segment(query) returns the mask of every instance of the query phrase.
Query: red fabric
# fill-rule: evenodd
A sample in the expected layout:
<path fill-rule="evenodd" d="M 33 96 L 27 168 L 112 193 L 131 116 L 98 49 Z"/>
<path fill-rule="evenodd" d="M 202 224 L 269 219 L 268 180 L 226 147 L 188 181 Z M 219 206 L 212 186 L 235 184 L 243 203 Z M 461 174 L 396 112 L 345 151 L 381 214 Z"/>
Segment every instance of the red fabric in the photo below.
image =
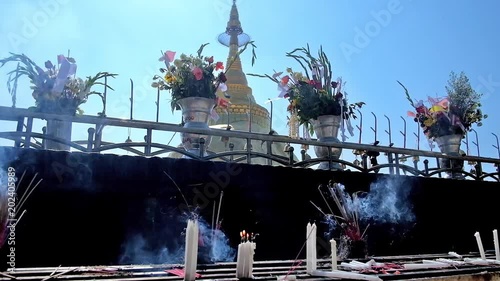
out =
<path fill-rule="evenodd" d="M 184 269 L 178 268 L 175 269 L 165 270 L 165 272 L 181 277 L 184 277 L 185 274 Z M 202 277 L 201 276 L 200 274 L 196 273 L 195 277 L 198 278 Z"/>

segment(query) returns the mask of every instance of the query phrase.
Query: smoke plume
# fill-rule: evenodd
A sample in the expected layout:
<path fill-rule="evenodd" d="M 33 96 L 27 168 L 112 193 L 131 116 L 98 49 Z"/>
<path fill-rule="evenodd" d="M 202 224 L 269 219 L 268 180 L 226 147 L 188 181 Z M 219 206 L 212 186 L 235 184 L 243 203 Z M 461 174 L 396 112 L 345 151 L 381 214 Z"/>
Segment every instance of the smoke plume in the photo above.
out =
<path fill-rule="evenodd" d="M 185 229 L 187 225 L 188 215 L 178 216 L 175 225 L 169 224 L 169 227 L 164 229 L 163 234 L 152 234 L 148 235 L 144 234 L 136 234 L 131 236 L 125 244 L 123 254 L 120 260 L 120 264 L 179 264 L 184 262 L 185 240 Z M 202 218 L 198 216 L 199 230 L 200 235 L 199 239 L 198 262 L 203 263 L 228 262 L 234 261 L 236 250 L 230 247 L 228 238 L 222 230 L 218 229 L 212 230 L 208 223 Z M 155 241 L 159 239 L 164 241 Z M 172 230 L 180 230 L 177 232 Z M 162 246 L 154 246 L 155 244 Z"/>
<path fill-rule="evenodd" d="M 401 178 L 397 177 L 388 177 L 379 181 L 372 183 L 370 187 L 370 191 L 358 200 L 360 217 L 363 221 L 371 221 L 375 223 L 383 223 L 402 224 L 414 222 L 415 218 L 412 210 L 412 206 L 409 199 L 410 189 L 405 187 Z"/>

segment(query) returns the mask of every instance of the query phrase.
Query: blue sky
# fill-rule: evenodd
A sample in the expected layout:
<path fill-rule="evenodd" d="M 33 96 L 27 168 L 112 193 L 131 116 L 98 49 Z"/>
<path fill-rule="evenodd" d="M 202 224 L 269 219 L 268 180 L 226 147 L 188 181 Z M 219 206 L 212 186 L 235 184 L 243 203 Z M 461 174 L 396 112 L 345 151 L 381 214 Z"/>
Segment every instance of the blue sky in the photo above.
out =
<path fill-rule="evenodd" d="M 477 128 L 482 156 L 497 157 L 492 132 L 500 135 L 499 121 L 500 59 L 497 52 L 500 48 L 499 18 L 500 2 L 493 0 L 475 1 L 453 0 L 386 0 L 374 1 L 352 0 L 269 1 L 261 0 L 241 0 L 237 2 L 244 31 L 256 41 L 258 58 L 254 67 L 250 66 L 250 52 L 243 55 L 244 71 L 248 73 L 272 73 L 273 69 L 280 70 L 298 65 L 285 57 L 285 52 L 309 44 L 313 50 L 322 45 L 332 62 L 335 76 L 343 76 L 350 102 L 365 101 L 363 143 L 373 142 L 374 136 L 369 127 L 373 125 L 372 111 L 378 116 L 378 138 L 384 146 L 388 144 L 384 114 L 392 120 L 393 141 L 396 146 L 404 146 L 399 132 L 403 125 L 400 115 L 408 121 L 407 147 L 416 148 L 415 133 L 417 126 L 405 113 L 411 109 L 396 79 L 402 81 L 415 98 L 424 99 L 428 96 L 443 96 L 450 71 L 464 71 L 470 79 L 472 86 L 485 95 L 483 110 L 489 117 L 481 128 Z M 171 50 L 180 53 L 194 53 L 202 43 L 210 43 L 204 53 L 226 62 L 228 49 L 216 42 L 217 35 L 225 30 L 232 0 L 126 0 L 122 1 L 30 0 L 17 0 L 0 2 L 0 56 L 5 57 L 10 52 L 24 53 L 40 64 L 70 50 L 78 65 L 78 75 L 87 76 L 102 71 L 116 72 L 120 76 L 109 83 L 116 91 L 108 94 L 108 117 L 129 118 L 129 78 L 135 81 L 134 119 L 155 121 L 155 113 L 156 91 L 150 87 L 151 78 L 161 64 L 158 60 L 161 50 Z M 256 99 L 261 105 L 269 98 L 277 97 L 276 85 L 264 79 L 247 77 Z M 286 135 L 286 100 L 275 101 L 275 130 Z M 179 123 L 180 114 L 169 110 L 168 93 L 164 92 L 161 98 L 160 122 Z M 34 104 L 27 81 L 19 83 L 17 107 L 28 107 Z M 11 106 L 10 96 L 5 88 L 6 74 L 14 65 L 0 69 L 0 105 Z M 127 129 L 108 129 L 105 133 L 105 141 L 124 141 L 127 137 Z M 95 114 L 102 110 L 96 97 L 81 107 L 88 114 Z M 74 139 L 86 140 L 86 128 L 75 126 Z M 132 131 L 132 139 L 139 142 L 145 131 Z M 167 142 L 170 136 L 159 134 L 156 142 Z M 13 130 L 16 125 L 3 122 L 0 126 Z M 421 149 L 429 149 L 423 136 L 420 145 Z M 475 146 L 470 143 L 470 155 L 477 155 Z M 348 141 L 357 142 L 358 134 Z M 43 123 L 35 123 L 40 128 Z"/>

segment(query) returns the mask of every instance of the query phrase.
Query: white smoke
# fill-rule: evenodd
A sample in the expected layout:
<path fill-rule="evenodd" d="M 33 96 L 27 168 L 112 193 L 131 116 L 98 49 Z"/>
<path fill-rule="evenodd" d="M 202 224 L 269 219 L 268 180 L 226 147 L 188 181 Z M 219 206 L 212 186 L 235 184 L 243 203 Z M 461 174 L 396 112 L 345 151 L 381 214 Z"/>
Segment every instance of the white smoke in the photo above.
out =
<path fill-rule="evenodd" d="M 415 218 L 412 209 L 412 205 L 409 197 L 410 193 L 410 187 L 404 185 L 403 179 L 398 177 L 388 177 L 379 181 L 372 183 L 370 187 L 370 191 L 363 197 L 359 199 L 359 206 L 360 218 L 363 220 L 369 220 L 378 223 L 385 223 L 402 224 L 414 222 Z"/>

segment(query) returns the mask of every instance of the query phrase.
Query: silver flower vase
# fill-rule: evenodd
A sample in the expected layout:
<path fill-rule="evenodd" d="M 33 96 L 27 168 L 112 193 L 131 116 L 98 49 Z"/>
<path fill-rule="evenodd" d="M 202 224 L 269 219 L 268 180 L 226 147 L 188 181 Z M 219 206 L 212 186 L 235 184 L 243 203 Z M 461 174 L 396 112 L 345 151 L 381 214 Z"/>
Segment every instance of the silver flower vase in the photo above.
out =
<path fill-rule="evenodd" d="M 210 129 L 208 124 L 212 109 L 215 107 L 215 100 L 213 99 L 198 97 L 191 97 L 182 99 L 177 102 L 181 109 L 184 126 L 184 128 L 205 129 Z M 185 150 L 196 155 L 200 155 L 200 150 L 201 148 L 200 143 L 201 139 L 204 139 L 204 149 L 207 149 L 211 141 L 211 135 L 188 133 L 181 133 L 182 144 Z M 190 157 L 182 157 L 186 159 Z"/>
<path fill-rule="evenodd" d="M 62 139 L 62 140 L 70 142 L 72 133 L 72 121 L 52 120 L 47 120 L 47 124 L 45 134 L 49 136 Z M 66 144 L 53 140 L 45 139 L 45 149 L 57 150 L 66 151 L 70 151 L 70 146 Z"/>
<path fill-rule="evenodd" d="M 460 156 L 460 150 L 461 142 L 463 138 L 463 134 L 455 134 L 451 135 L 446 135 L 434 138 L 439 148 L 442 153 L 451 156 Z M 460 171 L 463 169 L 464 161 L 462 160 L 458 160 L 440 159 L 440 165 L 442 169 L 453 169 L 453 171 L 446 172 L 447 177 L 452 178 L 459 178 L 464 176 L 460 173 L 455 171 Z"/>
<path fill-rule="evenodd" d="M 313 126 L 315 134 L 320 142 L 340 143 L 340 141 L 337 137 L 341 122 L 341 116 L 331 115 L 324 115 L 318 117 L 318 119 L 313 119 L 310 121 Z M 339 159 L 343 149 L 340 148 L 315 146 L 315 152 L 317 157 L 323 158 L 327 158 L 329 155 L 329 150 L 332 159 L 337 160 Z M 333 162 L 331 164 L 328 162 L 321 162 L 317 169 L 326 170 L 342 170 L 341 166 L 337 163 Z"/>

